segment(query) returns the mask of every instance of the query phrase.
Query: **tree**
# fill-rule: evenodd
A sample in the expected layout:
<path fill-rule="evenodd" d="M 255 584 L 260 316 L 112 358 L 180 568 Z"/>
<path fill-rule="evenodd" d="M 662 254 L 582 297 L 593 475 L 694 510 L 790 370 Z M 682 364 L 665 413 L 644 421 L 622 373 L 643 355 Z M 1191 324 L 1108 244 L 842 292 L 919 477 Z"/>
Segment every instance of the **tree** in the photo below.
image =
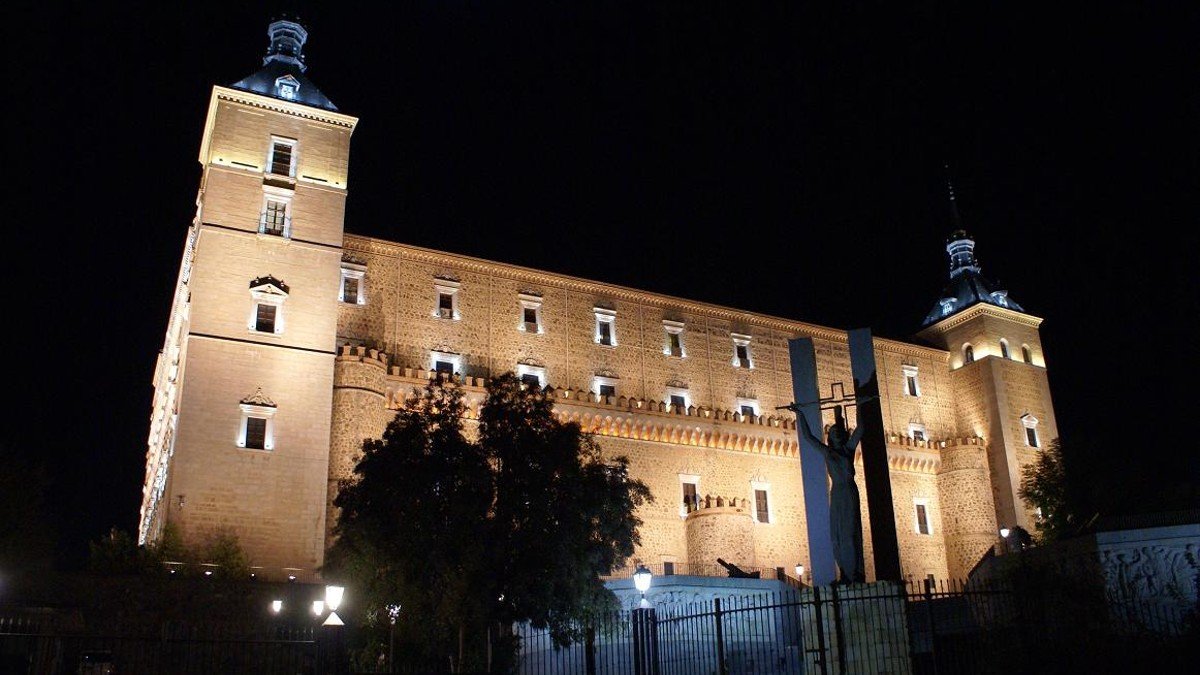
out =
<path fill-rule="evenodd" d="M 494 626 L 524 621 L 550 629 L 561 644 L 580 636 L 572 627 L 592 614 L 615 606 L 615 599 L 598 578 L 624 563 L 638 542 L 636 509 L 651 498 L 646 485 L 629 478 L 627 458 L 605 458 L 598 444 L 576 424 L 562 422 L 554 415 L 552 397 L 508 374 L 490 380 L 478 425 L 478 441 L 469 441 L 462 429 L 466 411 L 461 390 L 452 382 L 432 381 L 389 424 L 381 439 L 367 440 L 353 478 L 342 482 L 335 504 L 340 510 L 334 544 L 327 557 L 327 576 L 345 579 L 365 602 L 367 616 L 382 619 L 386 605 L 399 603 L 414 620 L 399 622 L 406 651 L 421 650 L 431 663 L 443 668 L 449 655 L 458 668 L 481 667 L 491 657 L 494 671 L 514 652 L 515 641 L 481 637 Z"/>
<path fill-rule="evenodd" d="M 340 510 L 335 531 L 337 538 L 327 557 L 328 576 L 344 578 L 364 601 L 367 614 L 380 618 L 389 604 L 402 604 L 405 615 L 418 618 L 400 623 L 412 648 L 421 648 L 439 666 L 444 667 L 445 655 L 460 652 L 446 636 L 465 634 L 469 627 L 484 624 L 490 617 L 490 606 L 478 593 L 486 578 L 487 520 L 494 493 L 489 465 L 479 446 L 467 440 L 461 427 L 465 409 L 461 390 L 452 384 L 434 381 L 390 422 L 381 439 L 366 440 L 352 480 L 341 482 L 335 504 Z"/>
<path fill-rule="evenodd" d="M 1023 469 L 1019 492 L 1019 496 L 1030 506 L 1040 510 L 1041 516 L 1035 525 L 1040 538 L 1044 543 L 1068 537 L 1075 530 L 1074 518 L 1069 507 L 1067 474 L 1065 470 L 1062 446 L 1059 438 L 1055 438 L 1045 449 L 1039 451 L 1037 460 Z"/>
<path fill-rule="evenodd" d="M 573 423 L 563 423 L 554 416 L 552 397 L 509 374 L 491 380 L 487 387 L 487 399 L 480 415 L 479 441 L 492 461 L 495 474 L 496 498 L 492 519 L 493 540 L 506 543 L 505 549 L 493 548 L 493 568 L 498 571 L 496 597 L 504 598 L 500 608 L 503 621 L 529 621 L 536 627 L 549 627 L 556 642 L 564 644 L 580 637 L 574 628 L 581 619 L 615 608 L 615 598 L 598 578 L 623 564 L 639 542 L 637 508 L 652 498 L 646 485 L 629 477 L 627 457 L 605 458 L 595 440 Z"/>
<path fill-rule="evenodd" d="M 210 538 L 204 548 L 202 556 L 203 561 L 217 566 L 215 572 L 217 576 L 230 579 L 247 579 L 250 573 L 250 566 L 248 558 L 241 546 L 236 534 L 229 528 L 221 528 Z"/>

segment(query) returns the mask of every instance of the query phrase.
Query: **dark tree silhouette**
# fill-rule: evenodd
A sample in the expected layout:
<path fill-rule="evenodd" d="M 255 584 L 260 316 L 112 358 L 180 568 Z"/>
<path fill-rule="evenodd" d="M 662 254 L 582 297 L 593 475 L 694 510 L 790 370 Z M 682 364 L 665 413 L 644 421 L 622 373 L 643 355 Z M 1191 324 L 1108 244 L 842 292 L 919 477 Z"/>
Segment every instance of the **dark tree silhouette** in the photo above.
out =
<path fill-rule="evenodd" d="M 342 483 L 335 504 L 340 510 L 325 574 L 349 584 L 368 620 L 384 626 L 387 605 L 401 604 L 403 620 L 398 624 L 406 656 L 445 666 L 449 655 L 459 669 L 481 666 L 490 657 L 494 671 L 515 652 L 513 638 L 495 627 L 522 621 L 550 627 L 560 643 L 579 637 L 571 627 L 594 612 L 612 607 L 614 599 L 598 578 L 624 563 L 638 542 L 636 508 L 651 498 L 645 484 L 629 478 L 627 459 L 604 457 L 597 443 L 577 426 L 554 417 L 550 396 L 506 374 L 490 381 L 473 442 L 464 431 L 465 406 L 461 389 L 452 382 L 430 381 L 389 424 L 381 439 L 367 440 L 353 478 Z"/>

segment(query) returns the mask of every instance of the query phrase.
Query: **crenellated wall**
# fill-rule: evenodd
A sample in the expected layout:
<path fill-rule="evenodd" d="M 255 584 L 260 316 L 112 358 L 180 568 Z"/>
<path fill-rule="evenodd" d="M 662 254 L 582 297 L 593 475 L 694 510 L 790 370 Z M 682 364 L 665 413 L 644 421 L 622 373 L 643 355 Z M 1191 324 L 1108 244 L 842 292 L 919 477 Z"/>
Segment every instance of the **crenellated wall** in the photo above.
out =
<path fill-rule="evenodd" d="M 970 570 L 996 541 L 997 532 L 994 507 L 990 482 L 986 449 L 977 438 L 968 442 L 949 445 L 941 450 L 941 465 L 937 476 L 941 507 L 944 514 L 942 522 L 948 573 L 951 579 L 965 579 Z"/>
<path fill-rule="evenodd" d="M 637 514 L 644 521 L 636 557 L 649 563 L 673 562 L 713 568 L 716 556 L 742 566 L 791 569 L 797 563 L 809 564 L 802 486 L 794 419 L 785 415 L 743 416 L 739 412 L 698 407 L 676 408 L 661 401 L 621 396 L 602 397 L 594 393 L 556 387 L 549 385 L 560 419 L 579 423 L 585 431 L 596 434 L 605 453 L 629 457 L 632 474 L 647 483 L 656 499 Z M 398 365 L 391 355 L 371 347 L 343 345 L 336 356 L 329 492 L 330 528 L 337 517 L 332 502 L 336 481 L 349 476 L 360 453 L 362 439 L 379 436 L 393 413 L 436 373 L 415 367 Z M 978 438 L 918 441 L 894 431 L 887 434 L 898 535 L 904 572 L 915 577 L 931 574 L 943 579 L 948 573 L 943 520 L 947 518 L 938 484 L 944 453 L 966 445 L 982 453 Z M 694 526 L 695 514 L 680 514 L 681 476 L 699 476 L 698 494 L 709 497 L 713 509 L 718 496 L 746 519 Z M 484 378 L 460 375 L 457 379 L 464 390 L 468 420 L 477 418 L 484 395 Z M 752 511 L 755 485 L 769 489 L 769 522 L 757 522 Z M 927 505 L 931 531 L 927 535 L 916 532 L 914 506 L 916 499 Z M 870 537 L 865 533 L 869 574 Z M 865 495 L 859 461 L 860 492 Z M 865 496 L 862 502 L 864 518 L 868 516 Z"/>

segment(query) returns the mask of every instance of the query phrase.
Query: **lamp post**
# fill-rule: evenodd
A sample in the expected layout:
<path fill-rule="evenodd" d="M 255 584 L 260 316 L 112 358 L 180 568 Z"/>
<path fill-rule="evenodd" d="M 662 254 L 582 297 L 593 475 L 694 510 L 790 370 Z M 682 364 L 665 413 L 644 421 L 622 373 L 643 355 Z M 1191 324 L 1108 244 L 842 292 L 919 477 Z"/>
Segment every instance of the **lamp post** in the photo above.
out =
<path fill-rule="evenodd" d="M 394 631 L 402 605 L 398 603 L 386 606 L 390 625 L 389 630 L 389 646 L 388 673 L 394 673 Z"/>
<path fill-rule="evenodd" d="M 803 584 L 803 576 L 805 571 L 805 567 L 802 563 L 797 563 L 794 568 L 797 580 Z"/>
<path fill-rule="evenodd" d="M 646 593 L 649 589 L 651 585 L 652 575 L 651 571 L 643 565 L 639 564 L 633 576 L 635 588 L 641 593 L 641 600 L 639 606 L 642 609 L 649 608 L 650 606 L 646 598 Z"/>
<path fill-rule="evenodd" d="M 653 574 L 644 565 L 639 564 L 633 576 L 635 588 L 642 594 L 639 607 L 633 611 L 633 631 L 634 669 L 635 675 L 658 675 L 658 650 L 655 612 L 646 598 L 646 593 L 650 588 Z"/>
<path fill-rule="evenodd" d="M 344 593 L 344 586 L 328 585 L 325 588 L 325 598 L 324 605 L 329 608 L 330 614 L 322 625 L 329 626 L 341 626 L 345 625 L 335 612 L 341 603 Z"/>
<path fill-rule="evenodd" d="M 281 600 L 277 599 L 272 601 L 270 606 L 273 614 L 277 615 L 281 613 L 283 606 L 283 601 Z"/>
<path fill-rule="evenodd" d="M 326 608 L 330 609 L 329 614 L 321 625 L 329 630 L 327 634 L 332 637 L 334 662 L 332 672 L 336 674 L 344 672 L 344 659 L 341 646 L 341 633 L 344 623 L 336 613 L 336 609 L 341 605 L 345 591 L 344 587 L 335 585 L 326 585 L 325 590 L 325 600 L 313 600 L 311 607 L 313 614 L 319 618 L 325 613 Z"/>
<path fill-rule="evenodd" d="M 1002 527 L 998 530 L 1001 537 L 1001 553 L 1008 553 L 1010 549 L 1008 538 L 1010 536 L 1011 532 L 1010 528 L 1006 527 Z"/>

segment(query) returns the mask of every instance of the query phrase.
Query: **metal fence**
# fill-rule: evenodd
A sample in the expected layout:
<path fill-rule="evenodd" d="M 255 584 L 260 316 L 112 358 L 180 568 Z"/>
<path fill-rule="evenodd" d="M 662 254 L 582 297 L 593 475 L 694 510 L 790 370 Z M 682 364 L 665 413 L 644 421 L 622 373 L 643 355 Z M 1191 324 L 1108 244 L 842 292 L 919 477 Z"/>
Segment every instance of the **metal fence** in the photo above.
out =
<path fill-rule="evenodd" d="M 334 672 L 329 648 L 323 651 L 313 628 L 266 627 L 257 635 L 232 635 L 219 630 L 178 625 L 163 626 L 157 635 L 103 634 L 83 634 L 67 632 L 34 619 L 0 617 L 0 672 L 58 675 L 192 673 L 214 673 L 313 674 Z"/>
<path fill-rule="evenodd" d="M 579 627 L 584 639 L 565 647 L 555 646 L 548 632 L 521 625 L 513 627 L 520 644 L 518 672 L 524 675 L 677 675 L 903 673 L 918 675 L 1069 672 L 1169 672 L 1195 665 L 1200 636 L 1195 607 L 1060 588 L 922 582 L 804 588 L 784 587 L 777 593 L 716 598 L 711 601 L 616 612 Z M 134 673 L 251 673 L 324 674 L 346 672 L 350 662 L 340 630 L 335 642 L 318 627 L 275 623 L 227 628 L 167 623 L 148 633 L 114 625 L 86 632 L 78 620 L 58 621 L 0 614 L 0 672 L 49 674 Z M 424 675 L 449 671 L 446 663 L 392 664 L 390 657 L 382 669 Z M 397 654 L 410 651 L 400 644 Z"/>
<path fill-rule="evenodd" d="M 1184 607 L 1169 608 L 1143 602 L 1102 599 L 1098 606 L 1078 597 L 1026 593 L 1009 585 L 967 586 L 949 581 L 794 589 L 768 594 L 614 613 L 585 630 L 587 641 L 557 649 L 546 632 L 519 626 L 521 675 L 672 675 L 768 673 L 781 675 L 864 673 L 1022 673 L 1104 671 L 1119 665 L 1136 669 L 1149 664 L 1164 667 L 1185 663 L 1195 653 L 1195 615 Z"/>

